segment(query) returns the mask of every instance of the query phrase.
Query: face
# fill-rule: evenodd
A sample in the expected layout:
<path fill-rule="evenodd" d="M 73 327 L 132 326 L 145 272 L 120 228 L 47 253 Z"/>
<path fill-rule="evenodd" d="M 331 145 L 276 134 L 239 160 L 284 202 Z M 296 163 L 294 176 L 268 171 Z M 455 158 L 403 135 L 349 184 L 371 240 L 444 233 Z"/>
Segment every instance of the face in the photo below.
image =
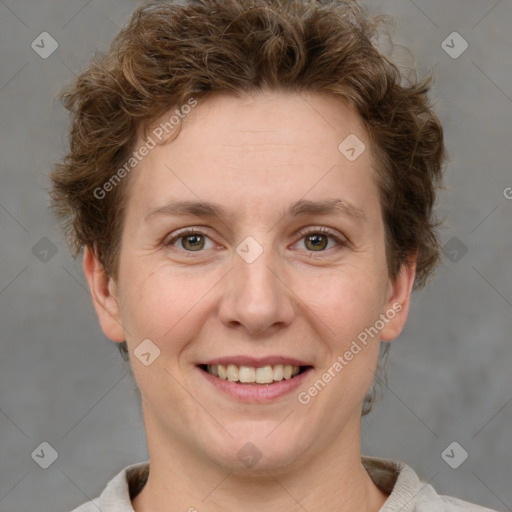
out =
<path fill-rule="evenodd" d="M 330 95 L 268 92 L 237 97 L 220 94 L 196 106 L 186 119 L 182 131 L 174 141 L 150 150 L 130 176 L 117 282 L 106 277 L 91 251 L 86 252 L 84 265 L 102 327 L 111 340 L 128 342 L 134 375 L 140 389 L 150 451 L 152 442 L 186 452 L 188 457 L 243 471 L 243 455 L 262 456 L 257 466 L 262 469 L 300 466 L 331 447 L 358 438 L 362 402 L 374 377 L 380 341 L 396 338 L 405 323 L 415 266 L 404 269 L 395 281 L 391 281 L 387 271 L 383 221 L 367 133 L 356 111 L 343 100 Z M 354 160 L 361 147 L 340 151 L 339 144 L 352 134 L 367 148 Z"/>

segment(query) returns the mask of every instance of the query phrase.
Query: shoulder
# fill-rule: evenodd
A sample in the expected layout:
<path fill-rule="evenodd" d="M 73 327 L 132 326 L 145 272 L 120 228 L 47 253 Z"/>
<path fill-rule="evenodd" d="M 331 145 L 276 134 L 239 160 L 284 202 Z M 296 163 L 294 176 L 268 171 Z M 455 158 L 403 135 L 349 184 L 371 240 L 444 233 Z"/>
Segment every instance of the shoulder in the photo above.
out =
<path fill-rule="evenodd" d="M 482 506 L 481 506 L 458 499 L 453 497 L 445 496 L 439 496 L 444 506 L 444 510 L 448 512 L 460 512 L 464 511 L 469 512 L 497 512 L 493 510 Z"/>
<path fill-rule="evenodd" d="M 103 512 L 133 512 L 131 501 L 140 491 L 146 482 L 149 471 L 149 461 L 145 461 L 128 466 L 123 469 L 113 478 L 108 483 L 100 495 L 96 498 L 74 509 L 72 512 L 98 512 L 99 509 Z"/>
<path fill-rule="evenodd" d="M 389 495 L 385 503 L 379 512 L 463 512 L 497 512 L 492 510 L 454 497 L 439 495 L 429 483 L 422 482 L 414 470 L 404 462 L 379 458 L 362 456 L 362 464 L 376 485 Z"/>
<path fill-rule="evenodd" d="M 497 512 L 491 509 L 450 496 L 438 495 L 431 486 L 427 486 L 432 489 L 432 496 L 419 496 L 415 503 L 415 508 L 411 510 L 418 512 L 429 512 L 434 510 L 438 510 L 444 512 Z"/>
<path fill-rule="evenodd" d="M 74 510 L 70 512 L 98 512 L 99 509 L 100 511 L 99 502 L 99 498 L 97 498 L 93 500 L 83 504 L 77 508 L 73 509 Z"/>

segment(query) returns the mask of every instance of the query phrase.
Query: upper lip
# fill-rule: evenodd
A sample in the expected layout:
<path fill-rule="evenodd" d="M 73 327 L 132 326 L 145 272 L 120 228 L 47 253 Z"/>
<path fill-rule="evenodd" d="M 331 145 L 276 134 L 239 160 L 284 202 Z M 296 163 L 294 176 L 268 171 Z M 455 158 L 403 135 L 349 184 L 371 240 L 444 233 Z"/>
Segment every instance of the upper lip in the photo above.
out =
<path fill-rule="evenodd" d="M 238 366 L 248 366 L 257 368 L 267 366 L 281 365 L 302 366 L 312 366 L 312 365 L 299 359 L 283 356 L 271 356 L 258 358 L 247 356 L 231 356 L 215 358 L 199 363 L 199 365 L 227 365 L 232 364 Z"/>

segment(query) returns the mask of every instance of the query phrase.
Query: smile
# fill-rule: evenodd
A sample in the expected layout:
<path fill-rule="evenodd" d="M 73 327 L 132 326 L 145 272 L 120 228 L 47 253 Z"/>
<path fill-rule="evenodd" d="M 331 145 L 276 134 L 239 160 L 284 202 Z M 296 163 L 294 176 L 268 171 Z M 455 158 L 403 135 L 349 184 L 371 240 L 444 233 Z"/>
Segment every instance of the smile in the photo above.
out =
<path fill-rule="evenodd" d="M 291 396 L 302 386 L 313 370 L 313 366 L 301 361 L 286 357 L 277 356 L 260 359 L 245 357 L 228 357 L 200 363 L 195 366 L 200 374 L 213 388 L 232 399 L 246 403 L 260 403 L 272 401 Z"/>
<path fill-rule="evenodd" d="M 290 379 L 301 372 L 301 366 L 285 365 L 281 364 L 273 365 L 268 365 L 260 367 L 245 366 L 232 364 L 225 365 L 221 364 L 216 364 L 212 365 L 204 365 L 202 368 L 210 374 L 221 379 L 233 382 L 246 383 L 268 384 Z"/>

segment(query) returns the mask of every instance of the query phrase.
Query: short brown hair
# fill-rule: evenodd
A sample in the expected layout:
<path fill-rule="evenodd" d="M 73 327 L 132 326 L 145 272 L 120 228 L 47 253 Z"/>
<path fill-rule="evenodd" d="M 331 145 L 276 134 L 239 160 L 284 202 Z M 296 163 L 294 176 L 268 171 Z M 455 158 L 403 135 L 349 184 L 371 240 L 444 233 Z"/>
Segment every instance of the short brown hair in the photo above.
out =
<path fill-rule="evenodd" d="M 108 181 L 131 155 L 140 126 L 146 127 L 172 107 L 186 104 L 191 98 L 201 101 L 218 92 L 234 94 L 268 88 L 294 92 L 321 92 L 344 97 L 359 113 L 369 134 L 372 155 L 376 162 L 376 172 L 386 233 L 386 251 L 389 274 L 394 280 L 402 266 L 416 256 L 415 288 L 423 287 L 439 260 L 439 243 L 435 230 L 438 225 L 433 212 L 437 189 L 440 185 L 445 152 L 442 127 L 428 100 L 429 79 L 406 83 L 398 68 L 375 47 L 381 17 L 369 17 L 364 8 L 351 1 L 327 0 L 183 0 L 147 2 L 136 10 L 128 23 L 113 40 L 109 51 L 94 61 L 61 96 L 65 106 L 71 113 L 70 150 L 51 173 L 53 206 L 64 220 L 68 241 L 77 255 L 84 245 L 94 248 L 106 271 L 115 278 L 125 202 L 126 179 L 99 200 L 93 192 Z"/>

